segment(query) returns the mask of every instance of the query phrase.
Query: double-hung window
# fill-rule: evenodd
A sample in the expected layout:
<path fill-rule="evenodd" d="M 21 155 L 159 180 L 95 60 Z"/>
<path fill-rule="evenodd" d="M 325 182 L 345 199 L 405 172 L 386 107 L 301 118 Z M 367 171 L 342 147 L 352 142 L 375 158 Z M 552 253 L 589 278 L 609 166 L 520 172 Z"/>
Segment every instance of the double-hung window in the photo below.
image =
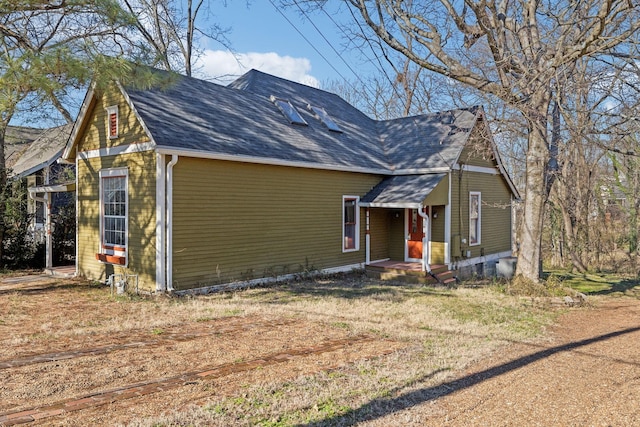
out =
<path fill-rule="evenodd" d="M 469 245 L 479 245 L 481 242 L 481 192 L 470 192 L 469 199 Z"/>
<path fill-rule="evenodd" d="M 125 167 L 117 169 L 109 169 L 100 171 L 100 199 L 101 203 L 100 218 L 101 243 L 100 252 L 96 257 L 101 261 L 113 264 L 127 265 L 128 229 L 128 171 Z"/>
<path fill-rule="evenodd" d="M 359 251 L 359 224 L 360 220 L 359 215 L 359 209 L 358 205 L 359 201 L 359 196 L 343 196 L 342 202 L 343 208 L 343 233 L 342 231 L 343 252 Z"/>

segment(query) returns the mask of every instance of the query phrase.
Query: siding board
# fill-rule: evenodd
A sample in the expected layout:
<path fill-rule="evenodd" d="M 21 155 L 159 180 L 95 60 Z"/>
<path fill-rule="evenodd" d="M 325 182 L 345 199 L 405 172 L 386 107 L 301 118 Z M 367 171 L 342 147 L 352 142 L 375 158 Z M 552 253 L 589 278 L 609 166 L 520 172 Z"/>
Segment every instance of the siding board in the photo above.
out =
<path fill-rule="evenodd" d="M 370 256 L 372 261 L 390 258 L 389 251 L 389 229 L 391 221 L 390 211 L 383 209 L 378 209 L 372 208 L 370 211 L 370 226 L 371 252 Z"/>
<path fill-rule="evenodd" d="M 77 149 L 78 152 L 103 148 L 107 148 L 135 143 L 147 142 L 150 140 L 144 129 L 129 106 L 121 92 L 115 85 L 111 85 L 103 94 L 99 94 L 96 98 L 87 114 L 88 118 L 82 130 L 82 138 Z M 107 132 L 108 120 L 106 108 L 114 105 L 118 105 L 119 127 L 119 138 L 108 138 Z"/>
<path fill-rule="evenodd" d="M 312 269 L 329 268 L 365 262 L 365 212 L 362 208 L 360 214 L 361 225 L 359 251 L 342 253 L 342 195 L 362 196 L 380 181 L 380 177 L 362 174 L 229 162 L 181 157 L 174 169 L 174 229 L 174 288 L 179 289 L 292 273 Z"/>
<path fill-rule="evenodd" d="M 140 288 L 150 291 L 155 290 L 155 205 L 155 153 L 145 152 L 83 160 L 79 160 L 77 173 L 78 179 L 77 193 L 78 197 L 78 269 L 80 275 L 93 280 L 104 281 L 111 274 L 138 274 Z M 100 241 L 100 209 L 99 170 L 120 167 L 127 167 L 129 171 L 128 191 L 129 195 L 128 238 L 128 267 L 122 267 L 101 263 L 94 258 L 99 251 Z M 101 147 L 101 142 L 96 140 L 103 136 L 101 132 L 106 132 L 106 126 L 101 130 L 95 127 L 102 120 L 96 117 L 103 113 L 100 109 L 96 109 L 89 119 L 92 124 L 81 137 L 78 147 L 78 152 Z M 135 128 L 136 124 L 127 124 L 122 120 L 135 120 L 134 115 L 122 114 L 121 110 L 120 123 L 126 128 Z M 123 138 L 122 141 L 129 142 L 130 138 Z"/>
<path fill-rule="evenodd" d="M 468 243 L 469 235 L 469 191 L 481 191 L 481 244 L 476 246 L 462 245 L 463 253 L 470 249 L 472 257 L 478 257 L 482 254 L 486 255 L 511 250 L 511 191 L 502 176 L 466 171 L 455 171 L 452 176 L 452 198 L 454 209 L 452 209 L 452 236 L 459 233 Z M 461 209 L 457 208 L 459 202 Z"/>

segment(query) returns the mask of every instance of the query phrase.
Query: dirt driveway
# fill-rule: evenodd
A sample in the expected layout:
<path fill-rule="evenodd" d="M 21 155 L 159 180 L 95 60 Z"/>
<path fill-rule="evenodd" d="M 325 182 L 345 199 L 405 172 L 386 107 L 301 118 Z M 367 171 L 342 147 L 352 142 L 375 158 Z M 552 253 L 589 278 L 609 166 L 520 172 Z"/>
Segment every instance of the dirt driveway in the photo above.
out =
<path fill-rule="evenodd" d="M 360 375 L 370 375 L 371 370 L 404 363 L 414 343 L 405 337 L 346 325 L 349 322 L 326 321 L 317 306 L 299 305 L 290 311 L 268 311 L 254 300 L 243 313 L 234 306 L 212 309 L 209 303 L 153 300 L 120 301 L 107 296 L 104 288 L 89 288 L 73 283 L 30 278 L 0 282 L 0 371 L 0 425 L 188 425 L 250 425 L 426 425 L 483 426 L 492 425 L 625 426 L 640 425 L 640 300 L 632 298 L 596 299 L 593 307 L 571 310 L 561 315 L 543 337 L 534 341 L 516 340 L 483 347 L 483 342 L 492 341 L 487 334 L 462 345 L 481 357 L 474 363 L 446 361 L 452 369 L 432 369 L 429 380 L 411 380 L 408 387 L 395 388 L 374 399 L 357 400 L 358 386 L 353 385 L 353 403 L 346 407 L 324 403 L 304 410 L 324 411 L 319 421 L 291 422 L 277 417 L 257 423 L 250 418 L 220 418 L 228 409 L 222 405 L 206 406 L 207 402 L 226 400 L 237 406 L 246 405 L 257 385 L 276 383 L 287 387 L 266 390 L 265 396 L 276 396 L 296 381 L 318 374 L 330 379 L 346 377 L 348 368 Z M 397 302 L 398 294 L 382 297 L 378 288 L 371 296 L 387 305 Z M 247 406 L 245 411 L 260 411 L 267 400 L 264 395 Z M 21 325 L 20 333 L 7 337 L 15 325 Z M 268 304 L 285 304 L 280 295 Z M 436 327 L 417 326 L 426 334 Z M 364 365 L 365 360 L 377 360 L 376 365 Z M 444 358 L 433 350 L 430 357 Z M 345 307 L 356 304 L 347 298 Z M 392 323 L 391 315 L 383 322 Z"/>
<path fill-rule="evenodd" d="M 550 331 L 546 340 L 536 344 L 514 343 L 478 364 L 473 365 L 455 379 L 427 390 L 419 390 L 412 396 L 399 396 L 395 407 L 398 411 L 370 422 L 371 425 L 496 426 L 640 426 L 640 301 L 636 299 L 621 299 L 600 302 L 596 307 L 572 311 L 560 317 L 558 323 Z"/>

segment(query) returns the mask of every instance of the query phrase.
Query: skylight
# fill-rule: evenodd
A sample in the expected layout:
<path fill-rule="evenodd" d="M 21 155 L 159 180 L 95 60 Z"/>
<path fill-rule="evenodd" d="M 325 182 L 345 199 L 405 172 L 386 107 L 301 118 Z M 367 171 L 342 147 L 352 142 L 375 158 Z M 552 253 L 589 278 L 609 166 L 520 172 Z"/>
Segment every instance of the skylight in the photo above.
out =
<path fill-rule="evenodd" d="M 315 113 L 317 118 L 325 124 L 329 130 L 336 132 L 342 132 L 341 128 L 337 124 L 328 114 L 322 107 L 313 106 L 310 104 L 306 107 Z"/>
<path fill-rule="evenodd" d="M 293 124 L 303 125 L 307 125 L 307 123 L 300 114 L 294 106 L 288 100 L 274 97 L 275 96 L 271 96 L 271 99 L 281 111 L 289 121 Z"/>

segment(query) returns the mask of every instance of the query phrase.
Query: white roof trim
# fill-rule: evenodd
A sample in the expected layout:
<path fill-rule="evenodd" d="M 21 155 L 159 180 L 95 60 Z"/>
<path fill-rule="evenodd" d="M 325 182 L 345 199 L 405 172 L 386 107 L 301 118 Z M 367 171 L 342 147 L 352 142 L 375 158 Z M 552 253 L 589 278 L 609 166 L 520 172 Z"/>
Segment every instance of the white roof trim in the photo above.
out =
<path fill-rule="evenodd" d="M 70 158 L 71 152 L 76 143 L 76 139 L 78 135 L 79 130 L 84 122 L 89 109 L 89 106 L 95 95 L 95 90 L 96 84 L 93 82 L 87 92 L 84 99 L 79 113 L 74 125 L 66 146 L 62 153 L 61 158 L 67 161 L 71 160 Z M 138 113 L 127 92 L 119 82 L 115 82 L 130 109 L 131 109 L 144 130 L 154 148 L 156 145 L 155 141 L 148 128 Z"/>
<path fill-rule="evenodd" d="M 66 145 L 62 153 L 61 158 L 67 160 L 71 160 L 71 151 L 75 145 L 75 141 L 78 135 L 81 126 L 84 121 L 88 111 L 90 103 L 94 96 L 96 84 L 93 82 L 88 89 L 84 99 L 81 106 L 78 116 L 75 122 L 72 130 Z"/>
<path fill-rule="evenodd" d="M 118 81 L 116 83 L 127 103 L 130 108 L 133 112 L 135 116 L 144 130 L 151 143 L 155 147 L 157 145 L 151 133 L 146 124 L 141 117 L 138 112 L 130 98 L 127 91 L 124 88 Z"/>
<path fill-rule="evenodd" d="M 68 182 L 66 183 L 58 184 L 54 185 L 38 186 L 28 188 L 29 193 L 45 193 L 66 192 L 75 191 L 76 187 L 76 182 Z"/>
<path fill-rule="evenodd" d="M 415 175 L 441 173 L 445 173 L 450 172 L 451 168 L 447 167 L 417 169 L 403 169 L 395 170 L 357 167 L 341 165 L 320 164 L 316 163 L 300 161 L 292 161 L 279 159 L 254 156 L 224 154 L 193 149 L 180 149 L 165 147 L 157 147 L 156 151 L 161 154 L 209 159 L 261 164 L 295 167 L 314 169 L 338 171 L 362 173 L 375 174 L 388 176 L 395 175 Z"/>
<path fill-rule="evenodd" d="M 155 150 L 160 154 L 209 159 L 271 165 L 303 168 L 336 171 L 362 173 L 385 175 L 389 175 L 390 171 L 387 169 L 362 168 L 350 166 L 322 164 L 300 161 L 294 161 L 254 156 L 234 155 L 218 153 L 189 149 L 177 149 L 171 148 L 159 147 Z"/>
<path fill-rule="evenodd" d="M 400 175 L 421 175 L 430 174 L 447 173 L 451 171 L 451 167 L 440 167 L 436 168 L 432 168 L 410 169 L 400 169 L 391 171 L 388 175 L 393 175 L 391 176 Z"/>
<path fill-rule="evenodd" d="M 495 168 L 476 166 L 465 164 L 463 164 L 461 168 L 459 162 L 451 169 L 455 170 L 459 170 L 461 169 L 465 171 L 481 173 L 493 175 L 498 175 L 501 173 L 499 169 Z"/>
<path fill-rule="evenodd" d="M 122 154 L 128 154 L 149 151 L 153 150 L 155 146 L 154 142 L 146 142 L 142 143 L 136 143 L 103 148 L 78 152 L 77 153 L 77 158 L 85 160 L 88 159 L 109 156 L 114 156 Z"/>
<path fill-rule="evenodd" d="M 359 206 L 363 207 L 378 208 L 401 208 L 416 209 L 420 209 L 423 207 L 422 203 L 405 203 L 401 202 L 397 203 L 386 203 L 364 202 L 359 202 Z"/>
<path fill-rule="evenodd" d="M 492 151 L 495 157 L 498 168 L 501 174 L 504 178 L 512 192 L 519 200 L 521 197 L 519 192 L 513 183 L 511 179 L 503 165 L 498 149 L 493 137 L 493 133 L 488 129 L 488 125 L 484 111 L 485 110 L 481 107 L 477 111 L 474 124 L 471 129 L 475 129 L 478 123 L 479 119 L 482 119 L 482 123 L 487 129 L 488 133 L 490 137 L 490 143 Z M 460 156 L 462 153 L 462 149 L 459 154 L 454 163 L 454 165 L 459 165 Z M 468 134 L 466 143 L 471 135 L 472 131 L 471 130 Z"/>

